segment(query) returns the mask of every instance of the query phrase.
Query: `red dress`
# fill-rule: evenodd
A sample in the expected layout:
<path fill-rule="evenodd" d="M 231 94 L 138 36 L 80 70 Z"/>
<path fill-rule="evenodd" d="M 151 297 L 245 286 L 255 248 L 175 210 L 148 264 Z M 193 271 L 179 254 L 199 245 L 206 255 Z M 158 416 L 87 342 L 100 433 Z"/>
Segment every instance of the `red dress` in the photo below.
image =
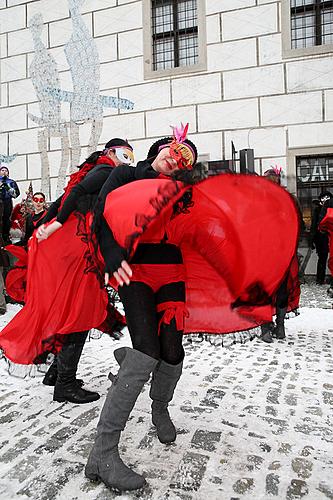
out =
<path fill-rule="evenodd" d="M 84 215 L 78 212 L 72 212 L 62 227 L 45 240 L 39 243 L 34 233 L 28 244 L 28 261 L 25 299 L 25 305 L 0 333 L 0 346 L 6 358 L 14 363 L 27 365 L 43 362 L 49 352 L 57 353 L 61 349 L 65 334 L 84 331 L 94 328 L 104 328 L 106 332 L 110 323 L 116 321 L 121 322 L 122 318 L 117 311 L 106 325 L 107 312 L 114 313 L 108 309 L 108 296 L 103 284 L 103 280 L 94 263 L 89 248 L 89 225 L 90 213 Z M 106 163 L 102 156 L 98 163 Z M 21 294 L 25 286 L 21 285 Z"/>
<path fill-rule="evenodd" d="M 171 180 L 154 179 L 132 182 L 111 192 L 106 199 L 104 216 L 117 242 L 132 255 L 139 241 L 147 241 L 146 234 L 160 234 L 161 220 L 165 227 L 167 242 L 176 244 L 181 247 L 186 275 L 186 307 L 190 313 L 185 322 L 185 332 L 229 333 L 248 329 L 271 320 L 275 295 L 286 274 L 296 250 L 298 231 L 298 214 L 291 196 L 282 188 L 265 179 L 247 176 L 221 175 L 207 179 L 192 187 L 193 206 L 188 212 L 172 216 L 173 204 L 189 189 Z"/>
<path fill-rule="evenodd" d="M 107 294 L 97 278 L 94 267 L 91 263 L 87 249 L 85 219 L 83 215 L 79 225 L 76 215 L 72 214 L 63 226 L 46 240 L 39 242 L 34 234 L 29 243 L 27 276 L 26 301 L 25 305 L 1 332 L 0 337 L 0 346 L 9 360 L 19 364 L 31 364 L 42 361 L 43 353 L 52 352 L 56 353 L 60 350 L 62 335 L 87 330 L 98 326 L 106 319 Z"/>

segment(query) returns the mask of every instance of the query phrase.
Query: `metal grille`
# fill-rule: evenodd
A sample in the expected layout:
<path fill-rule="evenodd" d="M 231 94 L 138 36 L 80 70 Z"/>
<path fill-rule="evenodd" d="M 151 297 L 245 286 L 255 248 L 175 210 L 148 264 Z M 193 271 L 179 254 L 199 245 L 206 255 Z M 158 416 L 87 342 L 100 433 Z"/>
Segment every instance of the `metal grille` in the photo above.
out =
<path fill-rule="evenodd" d="M 159 70 L 192 65 L 198 63 L 198 39 L 197 0 L 152 0 L 152 22 L 153 44 L 153 70 Z"/>
<path fill-rule="evenodd" d="M 296 162 L 297 190 L 297 195 L 303 214 L 303 219 L 308 227 L 311 223 L 312 200 L 317 199 L 320 193 L 327 190 L 333 192 L 333 155 L 328 155 L 324 156 L 297 157 Z"/>
<path fill-rule="evenodd" d="M 318 0 L 291 0 L 291 28 L 292 48 L 304 48 L 333 43 L 333 0 L 328 0 L 324 1 Z"/>

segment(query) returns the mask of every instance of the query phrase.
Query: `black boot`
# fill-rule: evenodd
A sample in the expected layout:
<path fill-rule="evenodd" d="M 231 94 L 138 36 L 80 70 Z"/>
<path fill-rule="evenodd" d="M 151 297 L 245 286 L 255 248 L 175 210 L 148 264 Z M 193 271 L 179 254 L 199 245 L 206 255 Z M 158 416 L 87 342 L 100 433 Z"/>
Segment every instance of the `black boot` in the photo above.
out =
<path fill-rule="evenodd" d="M 271 322 L 261 325 L 261 334 L 260 336 L 261 340 L 262 340 L 267 343 L 272 343 L 273 341 L 272 332 L 274 327 L 274 323 L 272 322 Z"/>
<path fill-rule="evenodd" d="M 277 339 L 283 339 L 286 337 L 285 332 L 284 321 L 286 314 L 287 310 L 286 306 L 285 308 L 281 308 L 277 307 L 276 312 L 276 325 L 273 334 Z"/>
<path fill-rule="evenodd" d="M 53 361 L 45 375 L 42 382 L 44 385 L 51 386 L 55 386 L 57 379 L 58 375 L 57 364 L 57 357 L 55 356 Z"/>
<path fill-rule="evenodd" d="M 180 378 L 182 371 L 183 361 L 176 365 L 169 364 L 162 360 L 154 370 L 151 385 L 150 396 L 153 401 L 152 406 L 152 422 L 156 427 L 159 441 L 165 444 L 174 442 L 176 438 L 176 430 L 168 411 L 168 403 L 172 400 L 175 388 Z"/>
<path fill-rule="evenodd" d="M 57 362 L 57 357 L 55 356 L 53 361 L 45 375 L 42 381 L 43 384 L 48 386 L 52 386 L 54 387 L 56 383 L 58 375 Z M 84 381 L 81 379 L 76 379 L 77 384 L 81 387 L 84 385 Z"/>
<path fill-rule="evenodd" d="M 125 465 L 119 455 L 118 446 L 121 433 L 124 429 L 130 414 L 145 382 L 147 382 L 158 361 L 151 357 L 134 349 L 123 347 L 114 352 L 115 357 L 120 366 L 118 373 L 114 378 L 105 401 L 97 428 L 97 436 L 86 465 L 85 472 L 86 477 L 92 480 L 100 480 L 110 488 L 122 491 L 141 489 L 146 483 L 144 477 L 138 474 Z"/>
<path fill-rule="evenodd" d="M 68 401 L 77 404 L 89 403 L 98 400 L 100 396 L 97 392 L 92 392 L 81 388 L 76 379 L 76 375 L 78 364 L 87 335 L 87 332 L 79 333 L 72 343 L 65 343 L 57 357 L 57 363 L 58 375 L 54 390 L 53 401 L 62 402 Z"/>

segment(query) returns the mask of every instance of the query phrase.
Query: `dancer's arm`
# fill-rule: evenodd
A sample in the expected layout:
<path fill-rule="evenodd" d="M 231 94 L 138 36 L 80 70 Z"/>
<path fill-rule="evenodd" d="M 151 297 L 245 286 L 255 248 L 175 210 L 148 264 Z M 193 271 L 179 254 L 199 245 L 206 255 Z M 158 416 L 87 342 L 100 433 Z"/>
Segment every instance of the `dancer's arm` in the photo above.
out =
<path fill-rule="evenodd" d="M 98 239 L 101 253 L 105 263 L 105 284 L 107 284 L 111 273 L 114 276 L 120 286 L 123 286 L 124 282 L 128 285 L 129 284 L 132 273 L 131 269 L 127 262 L 128 254 L 127 250 L 119 245 L 114 238 L 111 230 L 102 216 L 100 231 Z"/>
<path fill-rule="evenodd" d="M 77 202 L 80 197 L 89 194 L 98 193 L 110 174 L 110 166 L 100 165 L 94 168 L 91 172 L 89 172 L 83 180 L 75 186 L 73 188 L 67 197 L 61 209 L 58 213 L 57 217 L 57 221 L 62 224 L 66 221 L 72 212 L 76 210 L 77 206 Z"/>

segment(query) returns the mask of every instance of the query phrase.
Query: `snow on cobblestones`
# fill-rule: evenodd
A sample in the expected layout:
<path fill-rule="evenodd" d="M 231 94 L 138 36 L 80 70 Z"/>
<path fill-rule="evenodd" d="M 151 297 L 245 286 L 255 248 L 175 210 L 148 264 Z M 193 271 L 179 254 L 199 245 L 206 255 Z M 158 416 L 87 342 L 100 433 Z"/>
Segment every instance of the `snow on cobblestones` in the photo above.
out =
<path fill-rule="evenodd" d="M 52 388 L 41 385 L 41 375 L 24 379 L 10 377 L 1 362 L 0 413 L 0 499 L 7 500 L 25 498 L 36 500 L 78 500 L 136 499 L 229 500 L 304 499 L 308 500 L 333 499 L 333 370 L 332 347 L 333 323 L 332 299 L 326 297 L 326 288 L 308 284 L 303 286 L 301 315 L 286 322 L 287 340 L 266 344 L 257 339 L 244 345 L 236 345 L 230 348 L 215 347 L 206 342 L 185 342 L 186 357 L 184 373 L 171 406 L 171 412 L 178 430 L 177 442 L 166 447 L 158 441 L 150 416 L 149 385 L 141 394 L 122 437 L 120 448 L 124 461 L 146 476 L 149 485 L 143 492 L 117 495 L 100 484 L 92 483 L 84 477 L 83 469 L 94 438 L 97 419 L 110 383 L 107 377 L 110 370 L 116 371 L 116 364 L 112 355 L 114 349 L 130 343 L 127 333 L 119 342 L 106 336 L 86 343 L 78 375 L 85 380 L 87 388 L 101 392 L 100 401 L 85 405 L 60 404 L 52 401 Z M 10 305 L 5 316 L 0 317 L 0 328 L 17 312 L 19 306 Z"/>

